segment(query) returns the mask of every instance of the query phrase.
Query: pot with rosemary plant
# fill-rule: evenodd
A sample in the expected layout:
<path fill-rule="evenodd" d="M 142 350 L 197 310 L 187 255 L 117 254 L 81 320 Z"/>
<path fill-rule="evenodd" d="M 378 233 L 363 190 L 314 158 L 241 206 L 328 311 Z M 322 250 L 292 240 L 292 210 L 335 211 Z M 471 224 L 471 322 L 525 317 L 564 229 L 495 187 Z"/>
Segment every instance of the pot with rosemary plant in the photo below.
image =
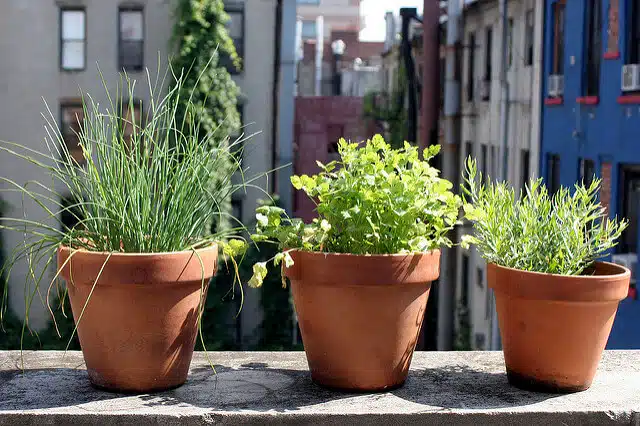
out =
<path fill-rule="evenodd" d="M 431 282 L 439 276 L 440 247 L 452 244 L 447 235 L 457 222 L 461 199 L 450 191 L 452 184 L 438 176 L 439 172 L 427 162 L 439 152 L 439 145 L 427 148 L 421 161 L 419 149 L 406 143 L 403 148 L 394 150 L 378 135 L 364 144 L 350 143 L 340 139 L 338 146 L 340 160 L 318 165 L 322 171 L 313 176 L 292 176 L 293 187 L 303 191 L 316 202 L 318 217 L 309 224 L 285 217 L 282 209 L 266 206 L 257 209 L 257 233 L 251 237 L 256 241 L 272 241 L 279 245 L 281 252 L 274 257 L 275 264 L 282 262 L 283 275 L 289 278 L 306 354 L 313 381 L 331 388 L 365 391 L 384 390 L 400 386 L 404 383 L 422 324 Z M 265 262 L 254 265 L 254 274 L 249 285 L 260 285 L 266 273 Z"/>
<path fill-rule="evenodd" d="M 57 251 L 58 269 L 48 291 L 61 276 L 66 281 L 77 332 L 91 383 L 98 387 L 116 391 L 147 392 L 176 387 L 185 382 L 197 336 L 209 280 L 216 273 L 219 245 L 228 256 L 244 251 L 244 241 L 219 242 L 221 235 L 212 235 L 207 228 L 212 219 L 223 214 L 219 209 L 222 199 L 237 187 L 230 184 L 212 188 L 212 179 L 232 157 L 231 149 L 212 134 L 202 134 L 196 107 L 189 100 L 184 118 L 178 121 L 176 112 L 181 101 L 182 77 L 175 77 L 175 83 L 165 96 L 153 96 L 165 89 L 149 82 L 151 97 L 144 122 L 125 112 L 134 110 L 134 83 L 127 78 L 124 93 L 119 90 L 113 100 L 107 90 L 107 108 L 103 108 L 88 95 L 83 98 L 84 119 L 77 136 L 81 156 L 67 147 L 52 115 L 45 124 L 49 153 L 40 153 L 13 143 L 3 143 L 0 147 L 4 152 L 44 168 L 54 181 L 62 182 L 77 202 L 66 207 L 59 203 L 59 196 L 44 183 L 37 186 L 50 192 L 31 191 L 6 178 L 4 180 L 40 205 L 52 219 L 65 212 L 75 217 L 77 225 L 70 229 L 16 218 L 5 218 L 7 228 L 25 231 L 29 236 L 22 251 L 12 259 L 13 265 L 21 257 L 30 259 L 34 251 L 52 260 Z M 130 101 L 122 106 L 119 100 L 121 94 Z M 84 165 L 78 164 L 78 158 L 84 159 Z M 226 177 L 230 183 L 232 169 Z"/>
<path fill-rule="evenodd" d="M 613 247 L 627 225 L 627 221 L 607 218 L 606 211 L 596 199 L 600 180 L 596 179 L 587 186 L 577 183 L 572 193 L 568 188 L 561 188 L 551 197 L 541 180 L 530 180 L 524 191 L 517 200 L 515 191 L 505 183 L 482 182 L 482 175 L 478 176 L 475 161 L 468 159 L 464 191 L 466 217 L 474 223 L 474 235 L 465 237 L 463 245 L 474 244 L 488 264 L 487 276 L 489 285 L 494 291 L 508 379 L 511 384 L 524 389 L 557 392 L 572 392 L 584 390 L 590 387 L 613 324 L 619 301 L 626 297 L 630 278 L 630 271 L 621 266 L 597 260 Z"/>

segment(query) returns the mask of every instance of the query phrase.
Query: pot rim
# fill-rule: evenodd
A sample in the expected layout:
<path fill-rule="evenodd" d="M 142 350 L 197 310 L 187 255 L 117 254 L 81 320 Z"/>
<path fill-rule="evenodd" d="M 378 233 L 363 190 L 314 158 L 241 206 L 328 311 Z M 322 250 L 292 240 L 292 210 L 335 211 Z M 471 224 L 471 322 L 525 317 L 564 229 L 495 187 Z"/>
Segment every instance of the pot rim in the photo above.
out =
<path fill-rule="evenodd" d="M 194 252 L 198 253 L 208 251 L 213 249 L 218 250 L 218 244 L 214 242 L 214 243 L 195 250 L 186 250 L 166 252 L 148 252 L 142 253 L 120 252 L 91 251 L 83 248 L 78 248 L 76 249 L 66 245 L 62 244 L 59 245 L 59 251 L 69 251 L 73 253 L 79 252 L 85 255 L 105 256 L 128 257 L 146 257 L 157 256 L 180 255 L 188 254 Z"/>
<path fill-rule="evenodd" d="M 421 255 L 433 255 L 442 253 L 440 249 L 436 249 L 424 252 L 393 253 L 389 254 L 360 254 L 346 253 L 330 252 L 310 251 L 299 249 L 284 249 L 283 252 L 295 252 L 314 255 L 318 256 L 323 255 L 326 257 L 342 257 L 365 258 L 386 258 L 403 257 Z"/>
<path fill-rule="evenodd" d="M 621 272 L 617 274 L 603 275 L 566 275 L 550 273 L 546 273 L 531 271 L 508 267 L 491 262 L 488 262 L 487 265 L 492 267 L 534 275 L 538 275 L 544 277 L 556 277 L 565 279 L 580 280 L 600 280 L 610 278 L 619 278 L 625 276 L 630 276 L 631 274 L 630 270 L 624 266 L 615 263 L 604 261 L 595 261 L 594 264 L 600 264 L 609 265 L 619 269 Z"/>

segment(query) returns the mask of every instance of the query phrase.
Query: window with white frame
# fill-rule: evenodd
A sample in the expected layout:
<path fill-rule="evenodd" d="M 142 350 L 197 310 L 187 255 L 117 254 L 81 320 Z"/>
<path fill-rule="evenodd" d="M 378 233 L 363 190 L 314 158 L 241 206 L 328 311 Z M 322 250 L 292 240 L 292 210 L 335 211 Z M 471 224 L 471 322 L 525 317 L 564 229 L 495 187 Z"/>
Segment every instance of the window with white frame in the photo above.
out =
<path fill-rule="evenodd" d="M 86 62 L 86 13 L 84 9 L 78 8 L 72 9 L 61 9 L 60 14 L 60 67 L 64 70 L 84 70 Z"/>
<path fill-rule="evenodd" d="M 534 14 L 533 10 L 529 10 L 526 12 L 525 23 L 526 27 L 525 34 L 524 59 L 524 66 L 530 66 L 533 64 L 534 30 Z"/>
<path fill-rule="evenodd" d="M 121 7 L 119 10 L 119 69 L 139 71 L 143 69 L 144 63 L 144 22 L 143 9 L 139 7 Z"/>

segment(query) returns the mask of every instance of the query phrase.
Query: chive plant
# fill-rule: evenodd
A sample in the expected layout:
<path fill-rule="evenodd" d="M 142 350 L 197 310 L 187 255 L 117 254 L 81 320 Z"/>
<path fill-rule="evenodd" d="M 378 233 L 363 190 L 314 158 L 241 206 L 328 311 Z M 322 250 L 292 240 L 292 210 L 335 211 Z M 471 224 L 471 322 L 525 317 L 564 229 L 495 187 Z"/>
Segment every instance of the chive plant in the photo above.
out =
<path fill-rule="evenodd" d="M 587 186 L 582 183 L 576 184 L 572 191 L 564 186 L 551 196 L 540 179 L 531 179 L 517 198 L 516 192 L 508 183 L 485 180 L 477 170 L 476 162 L 469 157 L 466 164 L 463 190 L 465 217 L 473 222 L 474 234 L 463 237 L 463 246 L 475 245 L 484 259 L 498 265 L 527 271 L 565 275 L 578 275 L 586 273 L 596 260 L 612 248 L 628 224 L 627 220 L 608 219 L 605 208 L 598 201 L 600 180 L 596 178 Z"/>
<path fill-rule="evenodd" d="M 45 274 L 46 267 L 54 263 L 56 250 L 61 245 L 97 252 L 146 253 L 172 252 L 198 249 L 218 242 L 237 267 L 232 257 L 243 253 L 246 245 L 240 238 L 222 242 L 225 237 L 242 229 L 240 224 L 222 234 L 212 234 L 206 225 L 226 214 L 220 208 L 221 201 L 251 182 L 232 183 L 231 176 L 237 172 L 244 177 L 239 160 L 241 139 L 224 143 L 213 143 L 228 136 L 218 134 L 215 130 L 204 133 L 198 118 L 202 115 L 191 99 L 192 94 L 183 90 L 184 74 L 169 70 L 153 79 L 147 71 L 146 79 L 150 100 L 139 120 L 133 112 L 136 82 L 124 74 L 113 94 L 100 74 L 106 96 L 106 106 L 100 105 L 91 95 L 83 94 L 84 119 L 77 134 L 78 146 L 83 155 L 83 164 L 79 164 L 65 143 L 62 132 L 48 106 L 45 118 L 45 148 L 40 152 L 12 142 L 0 142 L 0 151 L 43 169 L 50 178 L 48 182 L 32 182 L 22 185 L 8 177 L 0 177 L 8 186 L 7 191 L 18 192 L 44 210 L 47 221 L 31 221 L 26 213 L 21 217 L 3 217 L 0 228 L 24 234 L 24 244 L 14 250 L 3 269 L 8 275 L 18 260 L 26 260 L 29 266 L 27 311 Z M 61 181 L 76 202 L 63 204 L 61 194 L 54 189 L 54 181 Z M 77 224 L 71 228 L 63 225 L 60 219 L 62 214 L 71 215 Z M 186 112 L 178 119 L 178 107 L 186 104 Z M 0 322 L 6 305 L 6 286 L 0 316 Z M 174 79 L 168 91 L 165 84 L 168 79 Z M 35 266 L 45 264 L 37 273 Z M 229 159 L 234 166 L 229 170 Z M 220 170 L 226 174 L 220 179 Z"/>

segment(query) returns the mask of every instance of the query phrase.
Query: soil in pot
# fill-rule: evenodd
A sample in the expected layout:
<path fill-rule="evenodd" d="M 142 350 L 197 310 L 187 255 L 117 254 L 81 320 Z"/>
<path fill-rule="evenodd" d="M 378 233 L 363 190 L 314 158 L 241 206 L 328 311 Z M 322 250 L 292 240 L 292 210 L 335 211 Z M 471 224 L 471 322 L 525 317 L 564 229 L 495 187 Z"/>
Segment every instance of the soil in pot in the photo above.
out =
<path fill-rule="evenodd" d="M 209 280 L 216 273 L 218 250 L 216 245 L 195 251 L 153 254 L 112 254 L 101 273 L 101 269 L 109 254 L 81 250 L 73 252 L 71 259 L 65 264 L 73 250 L 61 246 L 58 253 L 58 265 L 66 282 L 78 335 L 91 383 L 97 387 L 119 392 L 151 392 L 177 387 L 186 381 L 197 335 L 200 303 L 204 301 Z"/>
<path fill-rule="evenodd" d="M 294 265 L 284 271 L 291 282 L 293 297 L 312 379 L 321 386 L 352 391 L 381 391 L 401 386 L 406 379 L 423 320 L 431 283 L 439 274 L 439 251 L 421 254 L 393 255 L 355 255 L 292 251 Z"/>
<path fill-rule="evenodd" d="M 631 273 L 623 266 L 597 261 L 590 275 L 568 276 L 530 272 L 503 267 L 492 264 L 488 265 L 488 284 L 495 292 L 497 310 L 508 379 L 511 384 L 523 389 L 538 391 L 567 393 L 585 390 L 590 387 L 613 324 L 619 301 L 626 297 Z"/>

